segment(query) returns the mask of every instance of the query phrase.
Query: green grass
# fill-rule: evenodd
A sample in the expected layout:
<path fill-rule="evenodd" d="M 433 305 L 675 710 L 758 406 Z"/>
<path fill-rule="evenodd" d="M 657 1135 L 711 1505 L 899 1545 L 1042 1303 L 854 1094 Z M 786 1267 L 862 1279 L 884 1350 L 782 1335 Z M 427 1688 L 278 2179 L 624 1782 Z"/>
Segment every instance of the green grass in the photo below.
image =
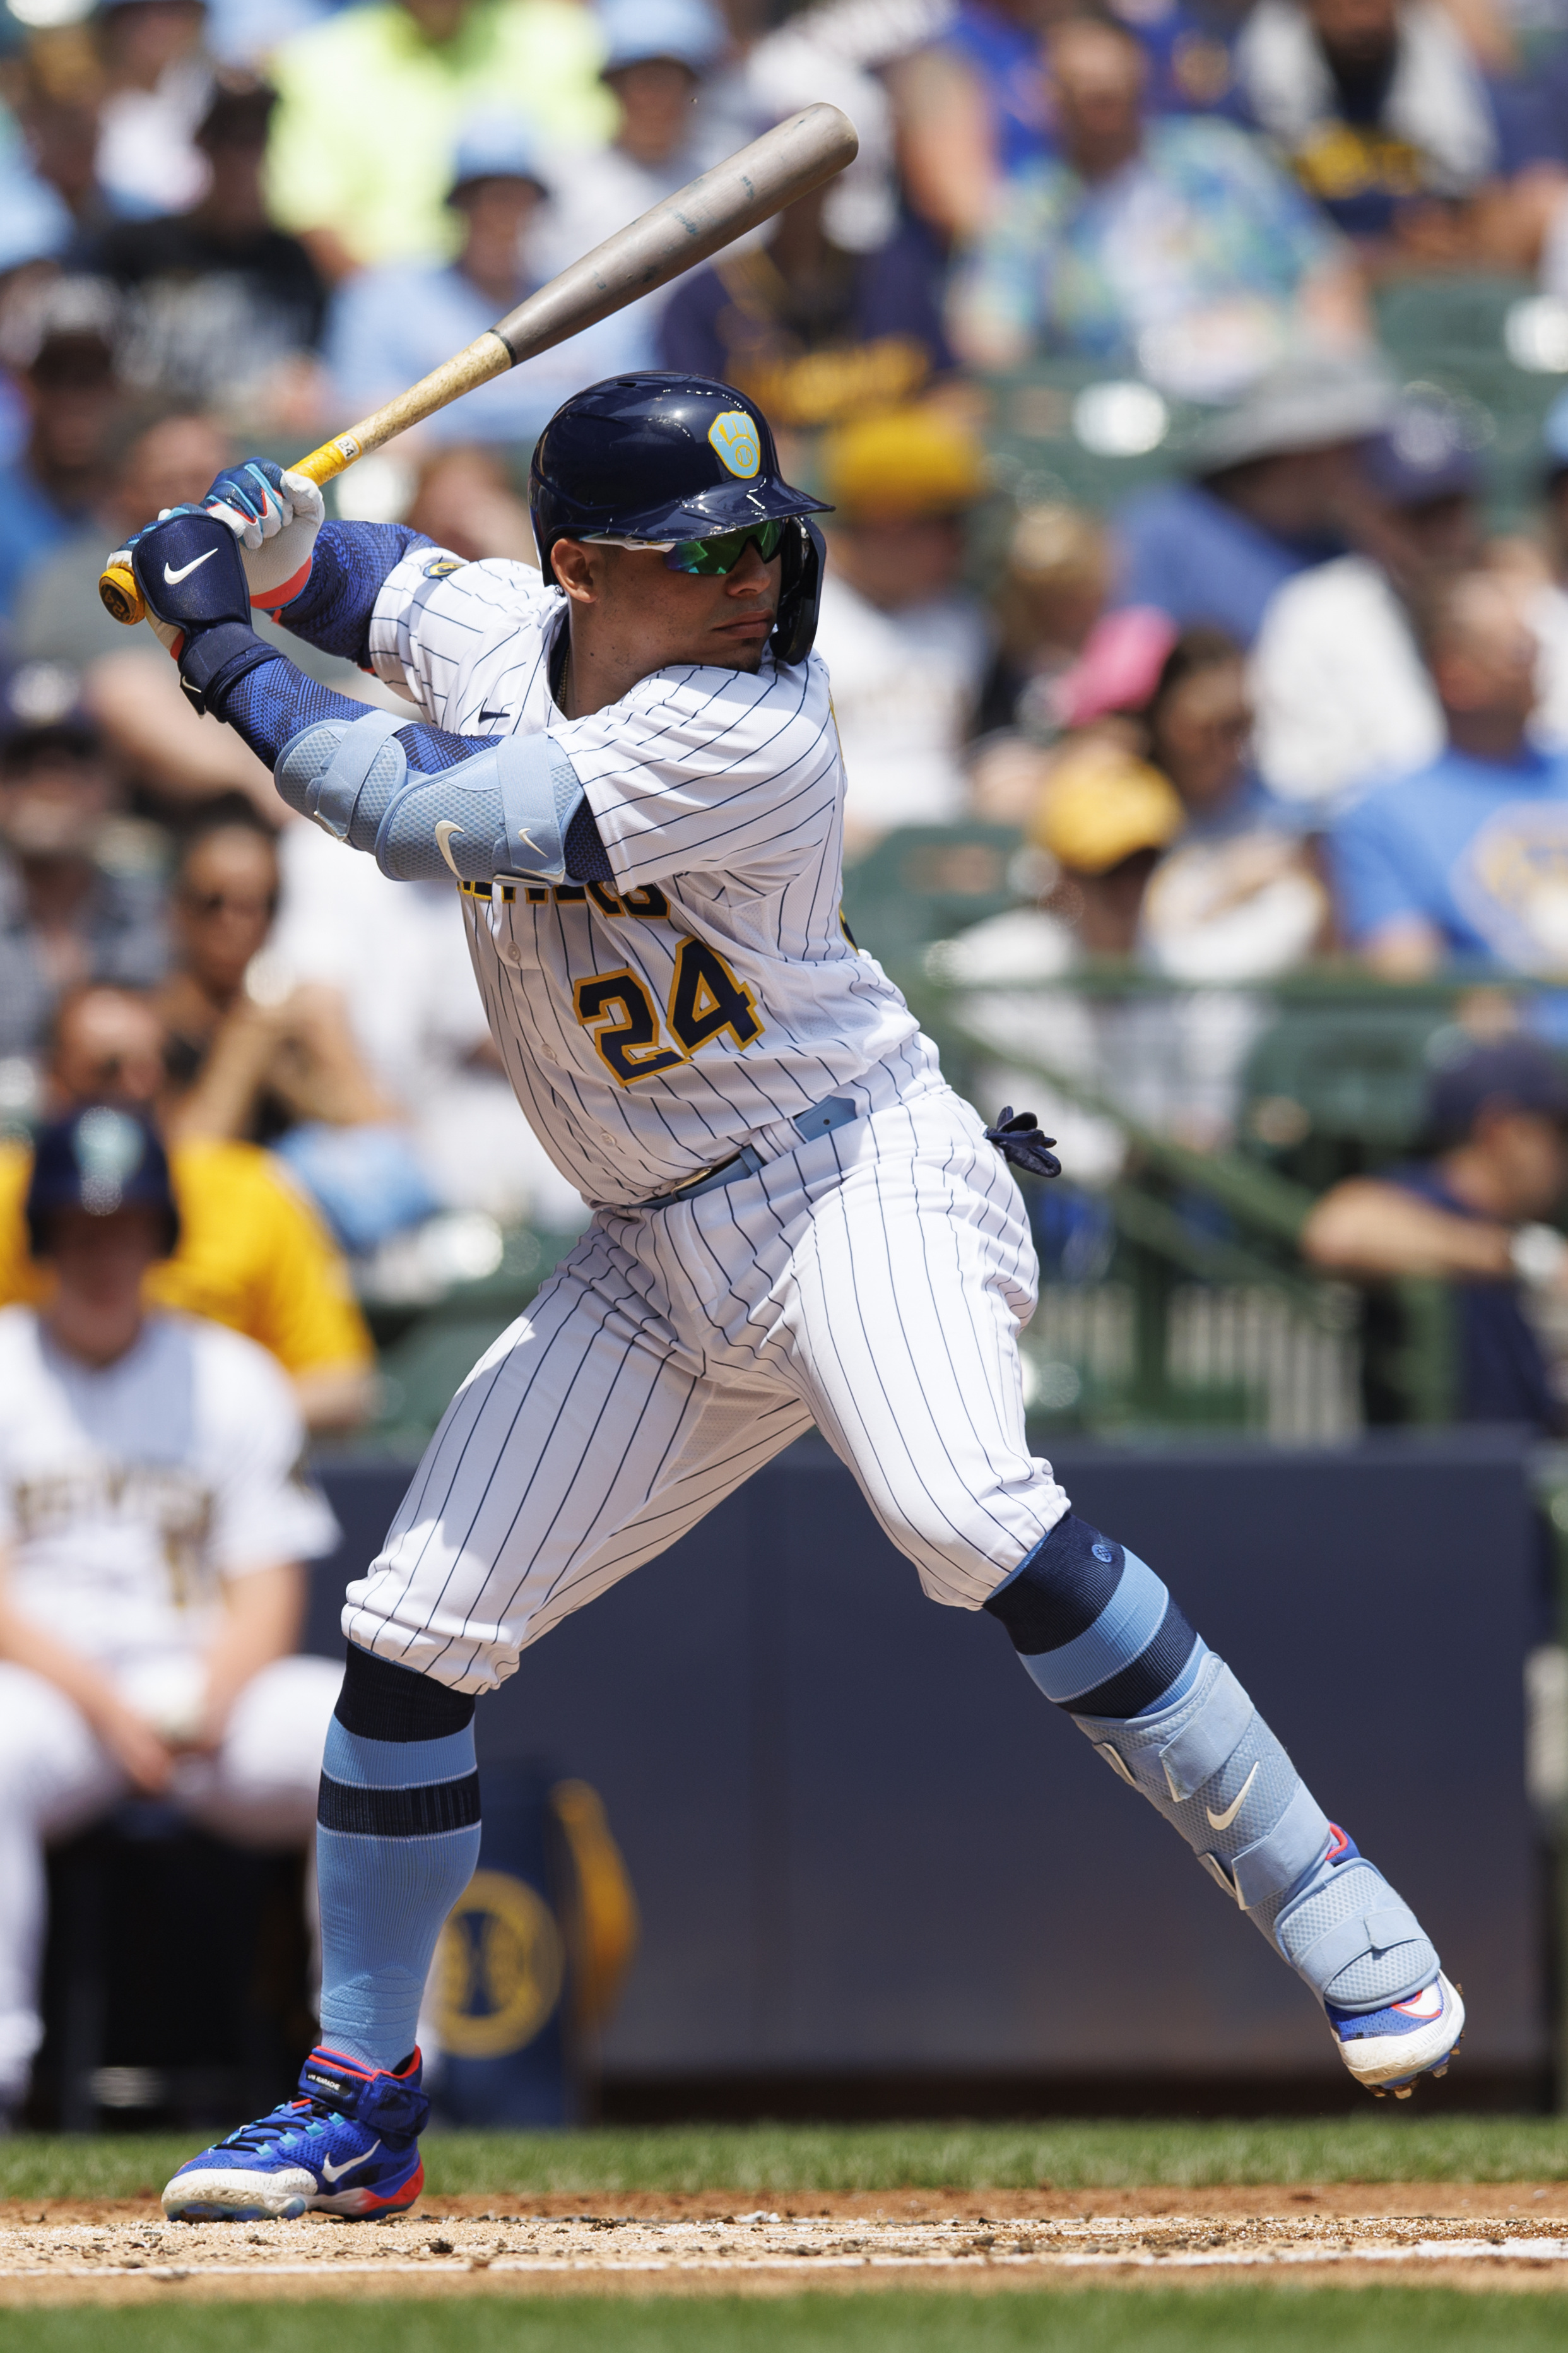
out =
<path fill-rule="evenodd" d="M 781 2196 L 823 2190 L 1052 2186 L 1060 2189 L 1422 2179 L 1490 2182 L 1568 2179 L 1568 2118 L 1463 2117 L 1428 2121 L 1391 2113 L 1334 2121 L 1173 2124 L 1082 2123 L 1002 2126 L 673 2127 L 544 2134 L 485 2132 L 430 2134 L 425 2145 L 429 2198 L 471 2191 L 498 2197 L 558 2191 L 601 2199 L 624 2191 L 724 2189 Z M 21 2136 L 0 2141 L 0 2196 L 33 2200 L 153 2192 L 194 2150 L 192 2137 L 153 2135 L 72 2138 Z"/>
<path fill-rule="evenodd" d="M 450 2303 L 327 2303 L 6 2312 L 3 2330 L 6 2353 L 305 2353 L 319 2346 L 336 2353 L 1009 2353 L 1041 2348 L 1058 2353 L 1561 2353 L 1566 2316 L 1557 2295 L 1473 2295 L 1436 2288 L 1307 2289 L 1241 2287 L 1174 2293 L 1083 2291 L 1054 2295 L 1016 2291 L 978 2299 L 958 2294 L 808 2295 L 779 2300 L 455 2299 Z"/>

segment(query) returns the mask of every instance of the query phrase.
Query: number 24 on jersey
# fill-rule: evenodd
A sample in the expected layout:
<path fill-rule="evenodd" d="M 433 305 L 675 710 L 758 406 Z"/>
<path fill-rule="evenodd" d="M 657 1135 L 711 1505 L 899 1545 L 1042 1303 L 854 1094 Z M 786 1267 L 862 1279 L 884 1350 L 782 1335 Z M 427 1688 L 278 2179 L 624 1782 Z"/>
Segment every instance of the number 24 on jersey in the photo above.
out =
<path fill-rule="evenodd" d="M 742 1050 L 763 1033 L 751 988 L 736 978 L 716 949 L 689 935 L 678 944 L 668 1011 L 668 1028 L 676 1042 L 667 1039 L 647 983 L 627 968 L 579 981 L 573 991 L 578 1018 L 592 1035 L 599 1055 L 622 1087 L 678 1065 L 713 1039 L 726 1033 Z"/>

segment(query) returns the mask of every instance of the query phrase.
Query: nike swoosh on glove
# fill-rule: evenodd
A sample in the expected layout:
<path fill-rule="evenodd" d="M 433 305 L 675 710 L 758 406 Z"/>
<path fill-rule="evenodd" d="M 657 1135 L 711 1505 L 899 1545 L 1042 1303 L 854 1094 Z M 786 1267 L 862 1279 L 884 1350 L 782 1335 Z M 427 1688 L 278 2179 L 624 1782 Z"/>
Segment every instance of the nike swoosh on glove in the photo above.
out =
<path fill-rule="evenodd" d="M 217 517 L 233 530 L 245 553 L 245 567 L 251 604 L 273 614 L 302 592 L 312 566 L 315 541 L 325 515 L 321 488 L 302 474 L 288 471 L 269 459 L 251 458 L 219 473 L 199 503 L 200 511 Z"/>
<path fill-rule="evenodd" d="M 178 662 L 184 691 L 199 712 L 210 708 L 210 699 L 262 660 L 275 658 L 274 649 L 257 637 L 250 622 L 250 600 L 238 543 L 228 524 L 199 511 L 174 512 L 134 535 L 127 545 L 132 569 L 155 628 Z"/>
<path fill-rule="evenodd" d="M 1036 1113 L 1025 1112 L 1015 1114 L 1011 1104 L 1004 1107 L 995 1124 L 984 1129 L 984 1138 L 1011 1164 L 1040 1177 L 1057 1177 L 1062 1173 L 1060 1162 L 1049 1148 L 1057 1139 L 1042 1134 Z"/>

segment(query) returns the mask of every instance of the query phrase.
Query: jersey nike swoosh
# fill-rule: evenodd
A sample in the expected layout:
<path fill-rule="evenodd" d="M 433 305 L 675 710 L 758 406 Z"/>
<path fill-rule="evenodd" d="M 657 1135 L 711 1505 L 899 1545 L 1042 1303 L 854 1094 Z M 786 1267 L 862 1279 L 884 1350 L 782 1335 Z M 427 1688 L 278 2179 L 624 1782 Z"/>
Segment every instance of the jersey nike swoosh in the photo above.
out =
<path fill-rule="evenodd" d="M 500 721 L 507 719 L 510 715 L 507 710 L 503 709 L 494 711 L 481 707 L 478 714 L 478 720 L 480 723 L 491 721 Z"/>
<path fill-rule="evenodd" d="M 452 856 L 449 844 L 453 837 L 461 838 L 461 828 L 455 820 L 446 819 L 437 822 L 433 830 L 440 855 L 457 880 L 463 880 Z"/>
<path fill-rule="evenodd" d="M 178 585 L 217 553 L 217 547 L 213 547 L 178 570 L 174 570 L 165 563 L 163 575 L 165 584 L 172 586 Z"/>
<path fill-rule="evenodd" d="M 319 2168 L 322 2179 L 329 2183 L 334 2182 L 345 2173 L 364 2164 L 382 2145 L 378 2137 L 372 2147 L 358 2157 L 335 2166 L 329 2160 L 323 2159 Z"/>
<path fill-rule="evenodd" d="M 1223 1831 L 1234 1822 L 1259 1769 L 1261 1759 L 1254 1764 L 1233 1803 L 1221 1814 L 1216 1815 L 1205 1806 L 1205 1815 L 1212 1829 Z"/>

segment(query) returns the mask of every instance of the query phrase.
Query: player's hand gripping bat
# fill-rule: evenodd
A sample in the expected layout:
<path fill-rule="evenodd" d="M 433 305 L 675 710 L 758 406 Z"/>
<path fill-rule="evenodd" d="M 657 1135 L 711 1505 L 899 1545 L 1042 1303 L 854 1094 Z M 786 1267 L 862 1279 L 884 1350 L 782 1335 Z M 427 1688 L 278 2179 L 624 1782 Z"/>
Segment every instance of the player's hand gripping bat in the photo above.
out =
<path fill-rule="evenodd" d="M 858 153 L 858 132 L 841 110 L 819 101 L 799 111 L 652 208 L 552 280 L 460 353 L 364 419 L 315 449 L 291 469 L 321 485 L 468 391 L 616 311 L 706 259 L 843 169 Z M 145 606 L 128 565 L 111 563 L 100 578 L 100 597 L 111 616 L 129 626 L 144 617 Z"/>

